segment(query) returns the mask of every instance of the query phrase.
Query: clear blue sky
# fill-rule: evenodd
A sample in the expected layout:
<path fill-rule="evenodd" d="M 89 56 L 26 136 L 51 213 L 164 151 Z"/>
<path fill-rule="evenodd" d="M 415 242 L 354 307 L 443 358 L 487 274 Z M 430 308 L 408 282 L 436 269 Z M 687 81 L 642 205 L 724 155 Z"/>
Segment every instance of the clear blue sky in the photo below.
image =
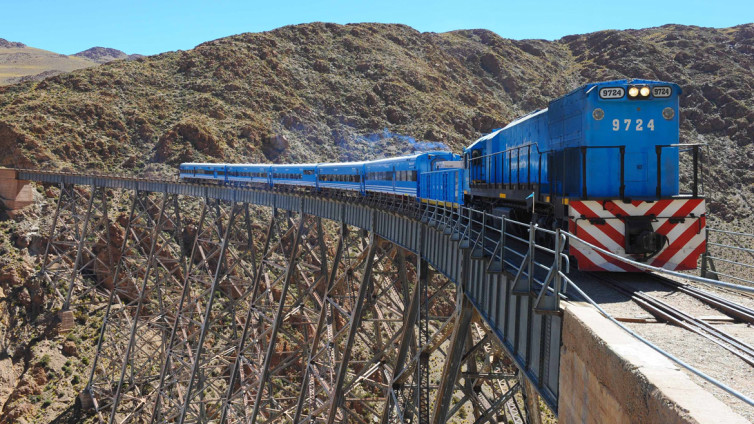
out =
<path fill-rule="evenodd" d="M 754 21 L 754 0 L 656 0 L 652 1 L 578 0 L 563 1 L 545 0 L 455 0 L 417 1 L 403 0 L 369 1 L 309 0 L 275 0 L 262 2 L 234 0 L 133 1 L 81 0 L 0 0 L 0 38 L 22 42 L 31 46 L 66 54 L 72 54 L 96 45 L 116 48 L 129 53 L 153 54 L 178 49 L 189 49 L 203 42 L 239 33 L 265 31 L 286 25 L 318 21 L 342 23 L 369 22 L 403 23 L 422 31 L 442 32 L 457 29 L 486 28 L 504 37 L 517 39 L 532 38 L 556 39 L 566 35 L 583 33 L 606 29 L 644 28 L 671 23 L 716 27 L 727 27 Z"/>

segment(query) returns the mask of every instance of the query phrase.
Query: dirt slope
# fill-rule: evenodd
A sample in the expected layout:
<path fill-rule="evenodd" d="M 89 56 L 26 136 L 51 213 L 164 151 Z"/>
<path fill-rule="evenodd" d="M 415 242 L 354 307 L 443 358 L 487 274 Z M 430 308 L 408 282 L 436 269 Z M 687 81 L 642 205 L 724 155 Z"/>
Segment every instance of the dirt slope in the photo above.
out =
<path fill-rule="evenodd" d="M 70 56 L 31 47 L 19 42 L 11 42 L 0 38 L 0 86 L 22 82 L 35 81 L 40 81 L 48 77 L 81 69 L 92 67 L 115 60 L 121 59 L 132 60 L 143 56 L 140 55 L 128 55 L 122 51 L 110 48 L 94 47 Z"/>
<path fill-rule="evenodd" d="M 10 42 L 4 39 L 0 39 L 0 85 L 16 83 L 39 76 L 42 78 L 61 73 L 89 67 L 96 66 L 96 63 L 84 58 L 63 55 L 49 51 L 30 47 L 18 42 Z"/>

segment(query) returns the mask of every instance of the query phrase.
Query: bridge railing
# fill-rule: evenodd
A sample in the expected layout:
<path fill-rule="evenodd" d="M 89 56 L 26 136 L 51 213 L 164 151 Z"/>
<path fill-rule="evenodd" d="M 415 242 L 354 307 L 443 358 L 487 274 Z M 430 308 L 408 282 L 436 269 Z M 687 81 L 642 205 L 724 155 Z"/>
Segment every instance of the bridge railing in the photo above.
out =
<path fill-rule="evenodd" d="M 510 294 L 519 295 L 536 293 L 535 310 L 539 313 L 558 313 L 560 298 L 566 294 L 568 287 L 572 287 L 578 296 L 592 304 L 606 317 L 630 334 L 679 365 L 750 405 L 754 405 L 753 399 L 700 371 L 642 337 L 611 316 L 578 287 L 568 275 L 570 268 L 569 256 L 563 251 L 566 244 L 577 242 L 604 256 L 635 267 L 641 270 L 683 278 L 699 283 L 754 293 L 754 286 L 741 285 L 664 269 L 628 259 L 596 246 L 566 231 L 539 228 L 536 224 L 528 224 L 464 207 L 450 207 L 440 204 L 425 206 L 420 212 L 422 222 L 445 231 L 461 242 L 461 247 L 471 249 L 471 258 L 487 260 L 487 272 L 508 271 L 515 275 Z M 743 247 L 737 242 L 734 246 L 712 242 L 713 247 L 733 249 L 754 258 L 754 249 Z M 712 229 L 715 233 L 754 239 L 754 234 L 732 232 Z M 712 270 L 714 276 L 727 276 L 750 284 L 749 279 L 728 275 Z M 741 262 L 728 260 L 729 263 L 754 269 L 751 265 Z M 538 238 L 547 242 L 537 244 Z M 537 275 L 545 272 L 544 278 Z M 722 258 L 710 257 L 716 261 Z"/>
<path fill-rule="evenodd" d="M 754 285 L 754 247 L 754 234 L 716 229 L 708 227 L 707 251 L 702 256 L 702 262 L 700 270 L 702 277 L 717 280 L 725 279 L 731 281 Z"/>
<path fill-rule="evenodd" d="M 566 244 L 566 236 L 560 229 L 552 230 L 541 228 L 536 223 L 524 223 L 500 216 L 462 206 L 458 207 L 441 204 L 427 204 L 421 212 L 420 220 L 451 235 L 452 239 L 460 241 L 460 248 L 471 249 L 471 259 L 487 260 L 486 271 L 492 273 L 507 272 L 513 276 L 511 295 L 535 295 L 534 310 L 539 313 L 559 313 L 559 303 L 561 294 L 565 294 L 566 287 L 563 283 L 563 278 L 570 270 L 570 258 L 564 251 Z"/>

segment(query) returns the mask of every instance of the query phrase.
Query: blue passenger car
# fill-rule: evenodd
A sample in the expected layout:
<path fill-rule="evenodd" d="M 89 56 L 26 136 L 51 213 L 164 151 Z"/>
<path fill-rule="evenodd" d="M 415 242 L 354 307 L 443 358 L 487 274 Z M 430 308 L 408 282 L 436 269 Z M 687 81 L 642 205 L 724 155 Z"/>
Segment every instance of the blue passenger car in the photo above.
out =
<path fill-rule="evenodd" d="M 293 187 L 293 186 L 316 187 L 316 164 L 291 164 L 289 165 L 274 165 L 270 166 L 271 180 L 272 187 L 279 184 L 285 185 Z"/>
<path fill-rule="evenodd" d="M 437 151 L 421 153 L 407 156 L 365 162 L 364 169 L 365 190 L 369 193 L 381 193 L 422 198 L 429 198 L 431 194 L 429 182 L 425 175 L 438 169 L 438 164 L 450 161 L 459 161 L 460 157 L 449 152 Z M 434 192 L 439 195 L 439 191 Z"/>
<path fill-rule="evenodd" d="M 226 164 L 200 163 L 182 163 L 179 168 L 179 177 L 183 179 L 210 180 L 225 182 L 226 180 Z"/>
<path fill-rule="evenodd" d="M 365 162 L 347 162 L 343 163 L 320 164 L 316 166 L 317 189 L 334 189 L 354 191 L 364 195 L 364 189 L 363 172 Z"/>
<path fill-rule="evenodd" d="M 235 164 L 227 164 L 227 179 L 229 183 L 239 185 L 246 184 L 265 185 L 269 185 L 269 173 L 270 165 Z"/>
<path fill-rule="evenodd" d="M 426 161 L 426 154 L 416 155 L 384 159 L 374 161 L 366 162 L 364 166 L 365 178 L 365 188 L 367 192 L 377 192 L 398 195 L 417 196 L 417 189 L 418 175 Z"/>

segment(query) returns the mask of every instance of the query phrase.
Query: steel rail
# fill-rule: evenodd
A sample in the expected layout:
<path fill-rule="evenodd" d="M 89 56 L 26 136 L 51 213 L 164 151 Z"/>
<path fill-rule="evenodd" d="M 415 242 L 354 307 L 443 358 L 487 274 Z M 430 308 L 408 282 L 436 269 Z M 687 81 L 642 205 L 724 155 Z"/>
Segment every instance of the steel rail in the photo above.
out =
<path fill-rule="evenodd" d="M 613 279 L 602 276 L 596 275 L 593 277 L 610 284 L 613 289 L 634 300 L 643 308 L 659 319 L 669 322 L 695 333 L 715 343 L 739 357 L 750 365 L 754 367 L 754 347 L 722 331 L 717 329 L 705 322 L 689 315 L 679 309 L 664 302 L 642 291 L 631 291 Z"/>
<path fill-rule="evenodd" d="M 754 324 L 754 309 L 752 309 L 724 298 L 689 285 L 681 283 L 659 276 L 655 276 L 657 281 L 667 286 L 680 291 L 697 299 L 719 310 L 732 317 L 744 322 Z"/>

